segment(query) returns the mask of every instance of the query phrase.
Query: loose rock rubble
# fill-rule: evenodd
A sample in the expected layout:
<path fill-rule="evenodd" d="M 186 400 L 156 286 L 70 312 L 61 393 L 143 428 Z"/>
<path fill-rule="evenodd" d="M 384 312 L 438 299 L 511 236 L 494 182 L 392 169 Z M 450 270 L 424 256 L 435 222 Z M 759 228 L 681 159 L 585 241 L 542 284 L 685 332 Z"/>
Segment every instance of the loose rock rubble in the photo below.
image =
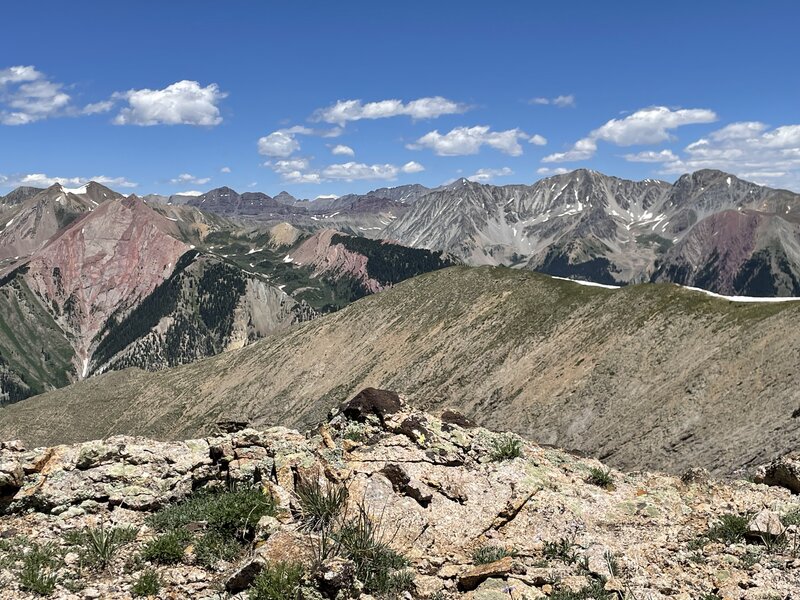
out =
<path fill-rule="evenodd" d="M 315 562 L 298 522 L 297 485 L 310 480 L 348 487 L 350 503 L 362 502 L 381 527 L 390 546 L 410 559 L 414 585 L 399 597 L 422 599 L 520 600 L 542 598 L 599 585 L 608 598 L 693 600 L 699 598 L 748 599 L 797 598 L 800 587 L 800 540 L 797 523 L 781 521 L 800 514 L 800 500 L 787 489 L 742 481 L 721 482 L 695 473 L 683 478 L 654 473 L 611 473 L 614 485 L 604 489 L 588 482 L 590 468 L 604 468 L 598 461 L 521 441 L 520 457 L 497 460 L 496 445 L 500 436 L 447 411 L 445 419 L 416 411 L 391 392 L 366 389 L 307 436 L 278 426 L 264 431 L 245 429 L 205 439 L 171 443 L 120 436 L 81 444 L 27 450 L 14 441 L 1 444 L 0 454 L 0 598 L 32 598 L 20 588 L 14 561 L 2 556 L 5 541 L 21 539 L 64 546 L 64 536 L 85 527 L 130 525 L 136 529 L 136 539 L 124 548 L 107 571 L 88 573 L 67 552 L 53 597 L 74 600 L 85 598 L 131 599 L 131 586 L 145 566 L 137 556 L 142 546 L 155 535 L 146 518 L 159 508 L 179 502 L 195 490 L 217 483 L 258 485 L 276 501 L 277 513 L 260 519 L 253 543 L 239 559 L 203 569 L 189 551 L 179 564 L 156 567 L 163 584 L 159 598 L 247 598 L 247 586 L 265 565 L 284 560 Z M 348 597 L 343 590 L 359 590 L 351 562 L 333 557 L 314 568 L 319 598 Z M 747 530 L 741 539 L 725 540 L 708 534 L 724 515 L 747 515 Z M 506 555 L 485 564 L 475 564 L 475 552 L 486 547 L 504 550 Z M 372 598 L 356 591 L 351 597 Z"/>

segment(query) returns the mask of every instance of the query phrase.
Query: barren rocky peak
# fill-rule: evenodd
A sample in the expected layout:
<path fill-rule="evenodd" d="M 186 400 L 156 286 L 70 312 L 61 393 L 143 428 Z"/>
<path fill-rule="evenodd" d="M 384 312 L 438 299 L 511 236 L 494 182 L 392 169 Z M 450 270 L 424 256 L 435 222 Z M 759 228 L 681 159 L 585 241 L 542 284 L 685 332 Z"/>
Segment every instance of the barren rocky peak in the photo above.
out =
<path fill-rule="evenodd" d="M 44 569 L 57 598 L 131 598 L 147 576 L 161 598 L 324 598 L 505 599 L 748 599 L 789 598 L 800 589 L 800 501 L 785 487 L 800 486 L 800 463 L 787 458 L 761 469 L 755 482 L 712 480 L 703 470 L 689 469 L 682 478 L 647 472 L 625 473 L 604 467 L 600 462 L 480 428 L 458 413 L 446 409 L 439 417 L 413 410 L 395 393 L 367 388 L 334 410 L 325 422 L 305 435 L 278 426 L 261 431 L 246 428 L 246 423 L 223 422 L 218 435 L 184 442 L 166 442 L 120 436 L 81 444 L 27 450 L 17 441 L 0 445 L 0 491 L 5 515 L 0 516 L 0 544 L 6 557 L 0 568 L 4 598 L 30 598 L 31 579 L 21 574 L 32 558 L 47 553 Z M 117 542 L 101 562 L 86 536 L 113 533 Z M 257 595 L 265 589 L 282 589 L 285 595 Z M 259 587 L 276 578 L 288 587 Z M 211 539 L 228 543 L 209 553 Z"/>

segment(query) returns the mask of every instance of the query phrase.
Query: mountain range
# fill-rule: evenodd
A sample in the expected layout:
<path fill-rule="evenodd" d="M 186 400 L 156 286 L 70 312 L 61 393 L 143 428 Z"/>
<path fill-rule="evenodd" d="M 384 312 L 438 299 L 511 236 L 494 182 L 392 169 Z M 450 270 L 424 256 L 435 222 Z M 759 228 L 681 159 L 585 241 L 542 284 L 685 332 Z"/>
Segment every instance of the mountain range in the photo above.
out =
<path fill-rule="evenodd" d="M 56 185 L 44 190 L 26 189 L 0 202 L 6 222 L 0 237 L 0 402 L 12 402 L 108 370 L 134 366 L 151 370 L 177 365 L 243 345 L 384 288 L 431 268 L 441 268 L 455 263 L 437 253 L 368 240 L 349 250 L 348 234 L 315 236 L 286 224 L 255 231 L 190 205 L 162 205 L 149 203 L 133 195 L 125 197 L 93 182 L 75 190 Z M 308 265 L 294 264 L 288 254 L 297 249 L 302 257 L 313 246 L 315 255 Z M 367 255 L 375 256 L 367 267 Z"/>
<path fill-rule="evenodd" d="M 219 188 L 187 200 L 189 205 L 224 216 L 270 222 L 287 221 L 304 229 L 335 229 L 358 236 L 392 240 L 411 247 L 443 251 L 473 265 L 507 265 L 612 285 L 669 281 L 729 295 L 780 296 L 800 295 L 800 194 L 761 186 L 719 171 L 704 170 L 682 176 L 673 184 L 657 180 L 630 181 L 587 170 L 579 170 L 546 178 L 531 185 L 494 186 L 462 179 L 434 189 L 415 184 L 311 201 L 298 200 L 284 191 L 274 198 L 258 192 L 239 194 L 229 188 Z"/>
<path fill-rule="evenodd" d="M 663 284 L 677 283 L 733 296 L 800 296 L 800 195 L 752 184 L 718 171 L 699 171 L 669 183 L 655 180 L 629 181 L 581 170 L 526 185 L 495 186 L 460 180 L 435 189 L 412 185 L 313 201 L 221 188 L 183 199 L 125 196 L 94 182 L 78 187 L 21 188 L 0 199 L 0 404 L 0 432 L 49 443 L 137 431 L 166 437 L 200 434 L 209 423 L 226 418 L 305 426 L 357 386 L 374 385 L 399 389 L 424 407 L 456 406 L 475 418 L 553 443 L 598 454 L 621 466 L 671 469 L 701 463 L 722 473 L 767 459 L 796 441 L 790 425 L 798 407 L 792 384 L 797 354 L 797 303 L 741 303 Z M 643 425 L 635 441 L 621 424 L 633 418 Z M 563 282 L 530 271 L 592 283 L 595 287 Z"/>
<path fill-rule="evenodd" d="M 556 275 L 616 285 L 648 281 L 667 281 L 704 288 L 718 293 L 763 296 L 800 294 L 800 194 L 756 185 L 718 171 L 706 170 L 682 176 L 673 185 L 659 180 L 627 181 L 584 169 L 542 180 L 532 185 L 491 186 L 464 180 L 428 193 L 409 210 L 385 228 L 380 235 L 416 247 L 443 249 L 472 264 L 513 265 Z"/>

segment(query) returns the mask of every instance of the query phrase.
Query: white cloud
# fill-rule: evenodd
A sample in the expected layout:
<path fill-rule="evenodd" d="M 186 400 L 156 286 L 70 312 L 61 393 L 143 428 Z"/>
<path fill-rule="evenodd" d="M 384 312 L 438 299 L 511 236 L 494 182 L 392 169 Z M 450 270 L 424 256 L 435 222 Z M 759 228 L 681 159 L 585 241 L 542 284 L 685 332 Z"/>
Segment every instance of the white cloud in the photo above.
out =
<path fill-rule="evenodd" d="M 337 155 L 341 155 L 354 156 L 354 151 L 351 147 L 344 145 L 339 144 L 335 146 L 331 149 L 332 154 Z"/>
<path fill-rule="evenodd" d="M 170 180 L 170 184 L 185 184 L 190 183 L 196 185 L 203 185 L 209 182 L 212 179 L 209 177 L 199 178 L 187 173 L 184 173 Z"/>
<path fill-rule="evenodd" d="M 14 66 L 0 70 L 0 87 L 12 83 L 19 83 L 33 81 L 44 78 L 44 74 L 40 72 L 33 66 Z"/>
<path fill-rule="evenodd" d="M 321 182 L 320 174 L 309 170 L 310 164 L 307 158 L 291 158 L 282 160 L 270 161 L 263 164 L 282 176 L 283 181 L 287 183 L 306 183 L 317 184 Z"/>
<path fill-rule="evenodd" d="M 81 113 L 85 115 L 90 115 L 103 113 L 108 112 L 114 107 L 114 102 L 111 100 L 107 100 L 89 104 L 83 107 Z"/>
<path fill-rule="evenodd" d="M 660 174 L 680 174 L 701 169 L 719 169 L 762 184 L 800 190 L 800 125 L 785 125 L 771 129 L 764 123 L 755 121 L 732 123 L 686 146 L 680 156 L 668 150 L 624 156 L 628 160 L 641 160 L 643 156 L 661 164 Z"/>
<path fill-rule="evenodd" d="M 382 180 L 395 180 L 400 173 L 411 174 L 423 171 L 424 167 L 415 161 L 411 161 L 399 167 L 391 164 L 367 164 L 353 161 L 329 165 L 319 170 L 311 169 L 309 160 L 305 158 L 288 158 L 280 160 L 264 162 L 264 165 L 280 175 L 284 183 L 319 183 L 331 181 Z"/>
<path fill-rule="evenodd" d="M 226 166 L 220 169 L 220 172 L 223 173 L 227 174 L 231 173 L 231 168 Z"/>
<path fill-rule="evenodd" d="M 513 171 L 508 167 L 504 167 L 498 169 L 484 168 L 480 169 L 474 174 L 468 177 L 469 180 L 482 183 L 488 182 L 498 177 L 505 177 L 513 174 Z"/>
<path fill-rule="evenodd" d="M 465 112 L 470 108 L 466 105 L 439 96 L 422 98 L 405 103 L 398 99 L 394 99 L 364 103 L 360 100 L 340 100 L 336 104 L 316 111 L 311 120 L 337 124 L 342 127 L 348 122 L 366 119 L 379 119 L 405 115 L 415 119 L 430 119 L 449 114 L 459 114 Z"/>
<path fill-rule="evenodd" d="M 203 195 L 204 192 L 199 191 L 195 190 L 186 190 L 188 191 L 179 192 L 174 195 L 183 196 L 190 196 L 195 197 Z"/>
<path fill-rule="evenodd" d="M 69 187 L 78 187 L 88 182 L 93 181 L 111 188 L 133 188 L 138 186 L 138 184 L 130 181 L 123 177 L 111 177 L 100 175 L 92 177 L 52 177 L 42 173 L 34 173 L 30 174 L 21 174 L 6 176 L 0 176 L 0 181 L 10 187 L 28 186 L 45 188 L 57 184 Z"/>
<path fill-rule="evenodd" d="M 625 160 L 632 162 L 655 163 L 659 163 L 677 160 L 678 158 L 671 150 L 667 149 L 659 151 L 646 151 L 624 155 Z"/>
<path fill-rule="evenodd" d="M 67 114 L 71 100 L 70 96 L 63 91 L 63 85 L 48 80 L 46 76 L 32 66 L 14 66 L 0 71 L 0 124 L 7 125 L 24 125 L 55 116 Z"/>
<path fill-rule="evenodd" d="M 542 175 L 548 176 L 553 175 L 559 175 L 568 173 L 569 171 L 568 169 L 559 167 L 560 168 L 553 168 L 543 167 L 536 170 L 537 174 Z"/>
<path fill-rule="evenodd" d="M 300 144 L 295 138 L 294 134 L 286 130 L 278 130 L 258 139 L 258 150 L 260 154 L 272 157 L 287 157 L 296 151 L 300 149 Z"/>
<path fill-rule="evenodd" d="M 291 159 L 266 162 L 264 166 L 272 168 L 275 172 L 283 174 L 295 171 L 306 171 L 309 167 L 309 163 L 308 159 L 302 158 Z"/>
<path fill-rule="evenodd" d="M 511 156 L 518 156 L 522 154 L 522 149 L 518 140 L 531 138 L 518 128 L 504 131 L 494 132 L 487 126 L 475 126 L 473 127 L 457 127 L 445 134 L 440 134 L 437 129 L 419 138 L 414 144 L 408 144 L 407 148 L 416 150 L 424 148 L 431 148 L 439 156 L 457 156 L 477 154 L 482 146 L 486 145 Z"/>
<path fill-rule="evenodd" d="M 553 105 L 560 108 L 572 107 L 576 106 L 574 95 L 560 95 L 552 98 L 544 97 L 536 97 L 530 100 L 529 104 L 542 105 Z"/>
<path fill-rule="evenodd" d="M 322 170 L 322 176 L 328 180 L 343 180 L 347 181 L 362 180 L 392 180 L 396 178 L 399 170 L 396 166 L 389 164 L 376 164 L 370 165 L 350 161 L 346 163 L 329 165 Z"/>
<path fill-rule="evenodd" d="M 543 146 L 547 144 L 547 139 L 539 134 L 533 134 L 528 140 L 529 143 L 540 146 Z"/>
<path fill-rule="evenodd" d="M 656 106 L 637 111 L 622 119 L 613 119 L 593 131 L 586 137 L 576 142 L 569 151 L 547 155 L 542 162 L 562 162 L 584 160 L 593 157 L 597 149 L 597 141 L 603 141 L 620 146 L 660 143 L 671 139 L 670 131 L 684 125 L 716 122 L 717 116 L 713 111 L 706 109 L 682 109 L 674 110 L 661 106 Z"/>
<path fill-rule="evenodd" d="M 222 122 L 218 105 L 228 94 L 219 90 L 218 84 L 213 83 L 203 88 L 197 81 L 182 80 L 160 90 L 142 89 L 115 93 L 112 99 L 128 101 L 128 106 L 122 109 L 113 120 L 114 124 L 148 126 L 164 124 L 173 125 L 215 126 Z"/>
<path fill-rule="evenodd" d="M 401 170 L 407 174 L 411 174 L 421 172 L 425 170 L 424 166 L 419 163 L 415 161 L 409 161 L 402 166 Z"/>
<path fill-rule="evenodd" d="M 280 129 L 258 139 L 258 150 L 260 154 L 276 158 L 285 158 L 289 156 L 300 149 L 300 143 L 295 137 L 299 135 L 311 135 L 323 137 L 337 137 L 341 132 L 340 128 L 335 128 L 327 130 L 318 130 L 303 126 L 295 126 L 287 128 Z"/>

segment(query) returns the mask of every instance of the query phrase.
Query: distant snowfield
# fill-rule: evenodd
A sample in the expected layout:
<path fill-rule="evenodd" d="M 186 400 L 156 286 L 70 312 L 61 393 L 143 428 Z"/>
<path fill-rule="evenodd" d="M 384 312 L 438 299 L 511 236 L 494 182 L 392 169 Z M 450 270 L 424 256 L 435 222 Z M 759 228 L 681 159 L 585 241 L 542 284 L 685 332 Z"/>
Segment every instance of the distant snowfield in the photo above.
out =
<path fill-rule="evenodd" d="M 733 302 L 746 303 L 771 303 L 800 301 L 800 297 L 761 297 L 739 296 L 728 296 L 719 294 L 700 288 L 689 286 L 679 286 L 685 289 L 701 293 L 716 298 Z M 592 287 L 598 287 L 606 289 L 620 289 L 624 286 L 616 286 L 555 276 L 550 276 L 554 279 L 573 282 L 580 285 Z"/>

